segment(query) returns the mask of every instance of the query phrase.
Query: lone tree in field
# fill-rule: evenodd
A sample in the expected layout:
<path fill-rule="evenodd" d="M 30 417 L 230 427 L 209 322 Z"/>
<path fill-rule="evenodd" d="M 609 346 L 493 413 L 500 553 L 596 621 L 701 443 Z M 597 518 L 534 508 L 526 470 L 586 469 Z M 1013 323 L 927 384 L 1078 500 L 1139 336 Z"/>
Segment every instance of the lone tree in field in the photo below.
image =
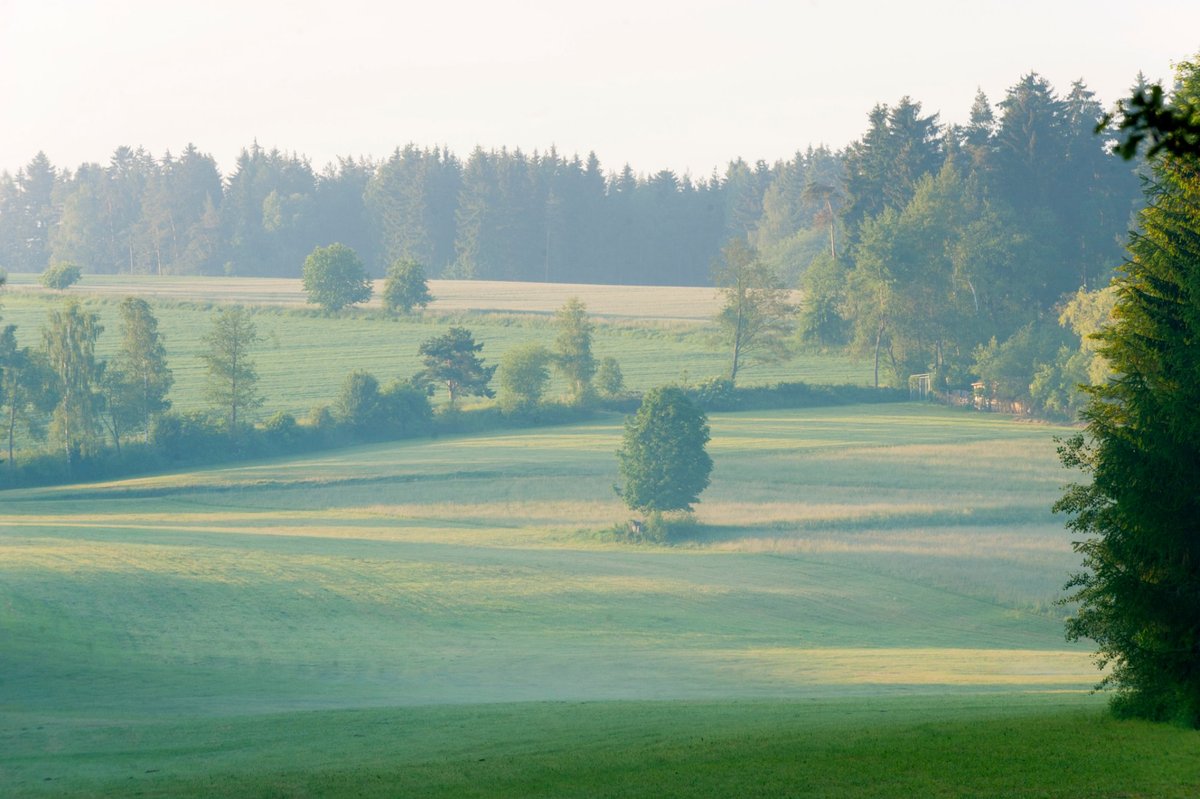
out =
<path fill-rule="evenodd" d="M 258 375 L 251 357 L 251 350 L 261 339 L 250 316 L 244 308 L 236 306 L 216 313 L 212 319 L 212 330 L 202 338 L 208 346 L 207 351 L 200 356 L 207 366 L 208 378 L 206 393 L 214 408 L 224 417 L 226 431 L 232 438 L 237 436 L 239 425 L 244 423 L 246 413 L 261 406 L 264 400 L 257 390 Z"/>
<path fill-rule="evenodd" d="M 731 352 L 729 380 L 735 382 L 740 369 L 747 360 L 756 359 L 762 361 L 778 360 L 786 354 L 786 339 L 792 328 L 791 320 L 795 309 L 789 302 L 789 291 L 784 287 L 775 270 L 760 260 L 756 252 L 741 238 L 734 238 L 722 250 L 722 262 L 715 272 L 715 279 L 725 303 L 716 318 Z"/>
<path fill-rule="evenodd" d="M 622 444 L 618 451 L 619 471 L 623 483 L 617 490 L 628 507 L 642 512 L 688 511 L 708 484 L 713 463 L 704 448 L 710 438 L 706 415 L 677 386 L 658 387 L 646 393 L 636 414 L 627 419 Z"/>
<path fill-rule="evenodd" d="M 591 349 L 593 326 L 586 313 L 586 305 L 576 297 L 572 297 L 556 312 L 554 322 L 558 331 L 555 342 L 554 362 L 557 369 L 567 381 L 571 392 L 571 401 L 576 404 L 584 404 L 592 395 L 592 379 L 597 368 Z"/>
<path fill-rule="evenodd" d="M 417 307 L 424 308 L 434 299 L 430 293 L 424 269 L 416 260 L 402 258 L 395 261 L 388 267 L 383 294 L 383 305 L 389 313 L 409 314 Z"/>
<path fill-rule="evenodd" d="M 42 274 L 40 280 L 43 287 L 54 290 L 63 291 L 78 282 L 81 278 L 81 269 L 76 265 L 64 262 L 59 262 L 47 268 Z"/>
<path fill-rule="evenodd" d="M 307 258 L 303 266 L 303 286 L 310 302 L 321 306 L 329 311 L 336 312 L 348 305 L 353 305 L 369 300 L 372 294 L 372 285 L 362 262 L 352 248 L 336 243 L 326 247 L 317 247 Z"/>
<path fill-rule="evenodd" d="M 1083 556 L 1084 569 L 1067 584 L 1080 608 L 1067 624 L 1068 638 L 1091 638 L 1098 646 L 1097 662 L 1113 666 L 1102 683 L 1117 689 L 1112 704 L 1117 713 L 1200 726 L 1200 418 L 1200 198 L 1200 148 L 1167 150 L 1155 161 L 1139 226 L 1129 245 L 1130 259 L 1115 282 L 1118 297 L 1111 326 L 1100 333 L 1101 352 L 1116 374 L 1110 383 L 1087 389 L 1092 396 L 1082 415 L 1087 424 L 1085 433 L 1067 440 L 1060 449 L 1065 465 L 1081 468 L 1092 477 L 1090 484 L 1072 486 L 1054 509 L 1072 514 L 1067 526 L 1084 537 L 1073 545 Z M 1180 69 L 1181 99 L 1195 107 L 1200 96 L 1200 64 L 1184 64 Z"/>
<path fill-rule="evenodd" d="M 450 407 L 455 407 L 457 398 L 462 395 L 490 397 L 495 395 L 488 385 L 496 369 L 495 365 L 486 367 L 478 354 L 484 345 L 475 342 L 470 331 L 461 327 L 452 327 L 446 334 L 429 339 L 422 343 L 418 349 L 426 367 L 417 375 L 423 381 L 444 384 L 448 391 Z"/>

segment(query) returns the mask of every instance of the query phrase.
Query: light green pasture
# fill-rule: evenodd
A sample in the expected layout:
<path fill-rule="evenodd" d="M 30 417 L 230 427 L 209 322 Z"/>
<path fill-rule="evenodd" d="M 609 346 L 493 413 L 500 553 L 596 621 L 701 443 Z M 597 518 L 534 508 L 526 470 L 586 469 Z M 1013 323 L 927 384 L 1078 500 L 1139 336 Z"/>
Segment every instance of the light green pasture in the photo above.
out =
<path fill-rule="evenodd" d="M 6 778 L 28 788 L 45 773 L 86 794 L 90 784 L 169 767 L 163 795 L 193 791 L 284 795 L 332 793 L 304 780 L 354 765 L 415 774 L 454 787 L 469 757 L 452 742 L 461 733 L 485 757 L 525 758 L 521 779 L 501 768 L 512 795 L 536 795 L 543 768 L 589 780 L 569 753 L 576 745 L 605 762 L 628 759 L 640 740 L 663 749 L 666 760 L 710 756 L 694 739 L 709 713 L 722 733 L 720 751 L 739 752 L 766 735 L 751 718 L 785 700 L 784 740 L 826 735 L 838 710 L 880 702 L 900 715 L 920 696 L 928 714 L 955 724 L 973 698 L 1026 696 L 1028 713 L 1097 712 L 1086 691 L 1097 678 L 1086 647 L 1063 642 L 1059 589 L 1077 562 L 1061 524 L 1047 509 L 1070 476 L 1057 465 L 1052 437 L 1064 430 L 918 404 L 715 415 L 712 420 L 713 481 L 696 511 L 703 528 L 692 538 L 667 547 L 627 543 L 605 530 L 629 518 L 613 494 L 621 418 L 561 428 L 371 446 L 306 457 L 113 482 L 4 492 L 0 509 L 0 750 L 0 794 Z M 203 779 L 228 767 L 250 782 L 218 790 Z M 433 735 L 430 748 L 391 736 L 412 713 L 412 736 Z M 669 704 L 540 705 L 600 700 L 673 700 Z M 808 701 L 828 708 L 815 728 L 804 718 Z M 293 776 L 255 782 L 254 765 Z M 333 711 L 373 707 L 379 715 L 337 716 Z M 553 779 L 541 795 L 572 795 Z M 532 701 L 510 711 L 477 704 Z M 679 728 L 676 712 L 701 714 Z M 336 730 L 325 756 L 324 725 Z M 352 737 L 360 733 L 399 753 Z"/>
<path fill-rule="evenodd" d="M 410 376 L 420 369 L 419 343 L 455 325 L 467 326 L 484 346 L 482 355 L 487 363 L 496 364 L 508 348 L 534 340 L 552 348 L 555 335 L 550 312 L 509 314 L 475 312 L 467 308 L 427 313 L 418 317 L 391 319 L 371 311 L 350 312 L 340 317 L 326 317 L 303 309 L 260 306 L 253 320 L 262 339 L 254 355 L 264 401 L 261 418 L 281 410 L 300 417 L 316 405 L 332 403 L 348 373 L 359 368 L 372 373 L 383 382 Z M 620 363 L 628 389 L 639 391 L 668 382 L 683 380 L 694 382 L 727 373 L 727 357 L 711 325 L 693 322 L 615 319 L 597 319 L 594 346 L 595 358 L 614 357 Z M 214 304 L 165 303 L 151 297 L 176 381 L 170 396 L 178 410 L 198 410 L 205 407 L 206 368 L 198 356 L 207 349 L 202 339 L 210 331 Z M 99 313 L 105 328 L 96 347 L 101 358 L 114 353 L 119 343 L 119 296 L 111 294 L 88 295 L 83 286 L 60 295 L 43 292 L 12 292 L 1 298 L 0 323 L 16 325 L 20 344 L 39 346 L 48 311 L 72 296 L 81 298 L 89 309 Z M 786 362 L 751 367 L 740 374 L 745 384 L 791 381 L 825 384 L 867 384 L 871 378 L 870 365 L 831 355 L 801 354 Z M 220 295 L 224 301 L 251 300 L 255 295 Z M 564 394 L 566 386 L 556 379 L 549 396 Z"/>
<path fill-rule="evenodd" d="M 110 713 L 153 708 L 166 712 L 504 700 L 798 695 L 1007 685 L 1082 689 L 1094 678 L 1085 651 L 1062 643 L 1060 611 L 1050 606 L 1075 559 L 1048 507 L 1065 476 L 1054 463 L 1052 429 L 917 406 L 720 415 L 713 420 L 714 476 L 697 516 L 705 526 L 695 539 L 671 547 L 632 546 L 600 531 L 628 517 L 614 496 L 619 419 L 562 429 L 373 446 L 311 457 L 102 484 L 8 492 L 0 522 L 4 529 L 0 612 L 11 637 L 6 695 L 23 705 Z"/>

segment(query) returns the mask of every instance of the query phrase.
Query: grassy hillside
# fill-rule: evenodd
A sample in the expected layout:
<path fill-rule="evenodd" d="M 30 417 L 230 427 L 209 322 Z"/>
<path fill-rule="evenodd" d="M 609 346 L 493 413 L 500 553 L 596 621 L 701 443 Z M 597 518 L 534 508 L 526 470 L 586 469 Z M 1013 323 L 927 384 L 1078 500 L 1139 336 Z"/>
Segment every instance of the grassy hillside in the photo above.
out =
<path fill-rule="evenodd" d="M 213 303 L 235 302 L 265 303 L 254 318 L 263 340 L 255 354 L 265 404 L 262 417 L 282 409 L 300 417 L 315 405 L 332 402 L 348 372 L 364 368 L 384 381 L 409 376 L 420 368 L 419 344 L 456 323 L 470 328 L 484 346 L 483 357 L 495 365 L 508 348 L 532 340 L 551 347 L 555 334 L 549 316 L 571 289 L 579 288 L 584 299 L 602 309 L 625 310 L 643 315 L 638 320 L 599 316 L 593 351 L 598 359 L 610 355 L 620 362 L 629 389 L 640 390 L 683 378 L 695 381 L 727 373 L 727 358 L 710 325 L 696 323 L 710 317 L 713 290 L 633 287 L 575 287 L 552 284 L 491 284 L 492 293 L 473 282 L 434 287 L 435 292 L 457 287 L 456 299 L 436 304 L 439 309 L 414 318 L 389 319 L 367 310 L 332 318 L 279 301 L 292 295 L 271 290 L 275 283 L 299 284 L 295 281 L 168 278 L 162 283 L 115 277 L 92 286 L 90 281 L 61 294 L 21 289 L 20 283 L 1 298 L 0 322 L 17 325 L 21 345 L 38 345 L 48 309 L 70 297 L 78 297 L 101 316 L 106 329 L 97 346 L 101 358 L 118 346 L 118 300 L 130 292 L 149 295 L 166 341 L 169 363 L 177 378 L 171 397 L 179 410 L 203 409 L 206 373 L 198 355 L 206 349 L 201 339 L 210 330 Z M 742 378 L 747 384 L 784 381 L 867 384 L 871 378 L 870 364 L 850 362 L 838 356 L 806 354 L 786 362 L 748 368 Z M 692 306 L 704 311 L 692 320 L 680 321 Z M 479 312 L 499 307 L 515 311 L 501 314 Z M 551 393 L 565 393 L 565 386 L 555 384 Z M 172 287 L 169 302 L 161 299 L 163 292 Z M 656 310 L 673 315 L 665 321 Z"/>
<path fill-rule="evenodd" d="M 1186 795 L 1198 785 L 1195 733 L 1098 722 L 1099 701 L 1085 693 L 1096 677 L 1086 647 L 1064 644 L 1060 609 L 1052 604 L 1076 558 L 1048 507 L 1067 478 L 1053 455 L 1056 429 L 914 404 L 713 416 L 713 483 L 698 509 L 701 531 L 669 547 L 626 543 L 607 530 L 628 517 L 612 494 L 620 418 L 550 430 L 379 445 L 314 456 L 109 483 L 5 492 L 0 521 L 0 793 L 49 793 L 177 795 L 728 795 Z M 1074 765 L 1100 749 L 1122 752 L 1098 768 Z"/>

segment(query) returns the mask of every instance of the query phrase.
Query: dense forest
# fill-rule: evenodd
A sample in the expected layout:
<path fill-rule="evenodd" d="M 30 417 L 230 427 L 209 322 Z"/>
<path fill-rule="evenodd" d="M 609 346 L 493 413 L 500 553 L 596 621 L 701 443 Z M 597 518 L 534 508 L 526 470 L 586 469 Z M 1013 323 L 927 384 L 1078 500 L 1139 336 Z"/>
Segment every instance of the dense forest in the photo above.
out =
<path fill-rule="evenodd" d="M 312 248 L 338 241 L 353 247 L 377 275 L 396 257 L 415 258 L 433 277 L 678 285 L 709 284 L 713 260 L 726 239 L 743 235 L 795 279 L 821 247 L 855 240 L 863 224 L 890 208 L 901 212 L 914 197 L 922 178 L 953 165 L 978 207 L 967 211 L 980 220 L 990 215 L 1030 241 L 1046 268 L 1032 268 L 1043 296 L 1105 281 L 1139 189 L 1125 165 L 1105 153 L 1105 142 L 1092 134 L 1103 108 L 1080 81 L 1062 98 L 1045 80 L 1032 73 L 1019 81 L 996 108 L 980 93 L 966 126 L 946 126 L 909 98 L 871 109 L 867 133 L 841 151 L 812 147 L 778 163 L 732 161 L 724 171 L 699 179 L 665 170 L 649 175 L 604 170 L 595 155 L 565 157 L 554 151 L 476 150 L 464 159 L 448 150 L 405 146 L 383 161 L 344 158 L 317 171 L 304 156 L 253 145 L 242 152 L 231 175 L 222 176 L 213 158 L 190 144 L 180 154 L 155 157 L 141 148 L 118 147 L 107 165 L 85 164 L 71 172 L 39 153 L 15 175 L 0 175 L 0 266 L 15 272 L 40 272 L 52 261 L 69 261 L 92 273 L 297 275 Z"/>
<path fill-rule="evenodd" d="M 1112 138 L 1094 133 L 1104 108 L 1081 80 L 1063 94 L 1034 72 L 1021 78 L 996 105 L 980 91 L 965 125 L 945 125 L 910 97 L 870 110 L 866 134 L 839 151 L 812 146 L 785 162 L 750 164 L 740 159 L 706 178 L 604 170 L 596 157 L 477 149 L 464 160 L 448 150 L 406 146 L 382 161 L 345 158 L 317 172 L 306 157 L 253 145 L 242 152 L 231 175 L 222 176 L 213 158 L 191 145 L 175 157 L 120 146 L 107 165 L 85 164 L 72 171 L 57 167 L 40 153 L 15 175 L 0 175 L 0 266 L 13 272 L 39 272 L 58 262 L 78 265 L 86 273 L 199 274 L 298 276 L 306 255 L 316 247 L 338 241 L 353 248 L 377 277 L 397 258 L 414 259 L 431 277 L 673 285 L 710 285 L 723 247 L 732 239 L 747 242 L 780 285 L 805 289 L 804 304 L 797 321 L 802 342 L 817 347 L 847 347 L 875 361 L 876 382 L 903 385 L 914 372 L 935 374 L 935 389 L 962 389 L 980 377 L 996 395 L 1029 400 L 1053 412 L 1071 412 L 1074 382 L 1086 381 L 1097 365 L 1079 336 L 1092 330 L 1110 300 L 1099 293 L 1123 259 L 1122 244 L 1141 199 L 1138 167 L 1111 155 Z"/>

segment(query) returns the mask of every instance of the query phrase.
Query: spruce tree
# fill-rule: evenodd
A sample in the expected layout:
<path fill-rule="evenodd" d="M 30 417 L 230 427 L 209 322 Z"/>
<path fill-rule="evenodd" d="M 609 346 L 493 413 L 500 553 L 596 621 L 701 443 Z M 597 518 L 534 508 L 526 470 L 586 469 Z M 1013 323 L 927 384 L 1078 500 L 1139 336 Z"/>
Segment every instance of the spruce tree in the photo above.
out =
<path fill-rule="evenodd" d="M 1091 478 L 1090 484 L 1070 487 L 1055 509 L 1072 514 L 1067 526 L 1084 537 L 1074 545 L 1083 556 L 1084 569 L 1067 584 L 1080 608 L 1068 622 L 1068 637 L 1095 640 L 1099 664 L 1113 666 L 1102 682 L 1116 689 L 1112 707 L 1120 714 L 1179 721 L 1200 727 L 1200 421 L 1200 404 L 1200 152 L 1167 155 L 1156 162 L 1140 224 L 1129 245 L 1130 258 L 1115 282 L 1118 296 L 1113 325 L 1101 333 L 1101 353 L 1111 362 L 1116 378 L 1093 390 L 1085 412 L 1086 432 L 1065 442 L 1061 450 L 1065 465 L 1082 468 Z M 1200 70 L 1182 75 L 1184 88 L 1200 88 Z"/>

